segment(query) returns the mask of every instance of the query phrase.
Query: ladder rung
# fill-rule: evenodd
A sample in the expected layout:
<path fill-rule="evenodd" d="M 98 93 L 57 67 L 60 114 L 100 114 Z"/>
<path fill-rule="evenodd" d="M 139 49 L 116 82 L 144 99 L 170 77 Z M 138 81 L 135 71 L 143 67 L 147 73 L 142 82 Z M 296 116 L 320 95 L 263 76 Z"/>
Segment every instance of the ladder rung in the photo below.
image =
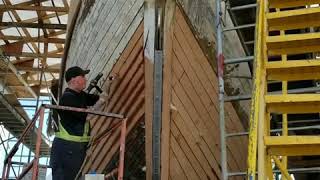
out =
<path fill-rule="evenodd" d="M 285 113 L 289 114 L 298 113 L 304 114 L 305 113 L 315 113 L 320 112 L 320 94 L 288 94 L 284 95 L 266 95 L 265 98 L 267 109 L 268 112 L 281 113 Z"/>
<path fill-rule="evenodd" d="M 241 10 L 243 10 L 251 8 L 256 8 L 257 4 L 256 3 L 254 4 L 249 4 L 240 6 L 236 6 L 229 9 L 232 11 Z"/>
<path fill-rule="evenodd" d="M 320 25 L 320 8 L 303 8 L 305 9 L 292 10 L 267 13 L 266 17 L 267 17 L 268 26 L 269 30 L 279 30 L 298 29 L 310 27 L 316 27 Z"/>
<path fill-rule="evenodd" d="M 293 60 L 291 61 L 284 61 L 268 62 L 266 65 L 267 72 L 267 76 L 268 80 L 283 80 L 287 81 L 302 80 L 311 80 L 320 79 L 320 60 Z"/>
<path fill-rule="evenodd" d="M 309 5 L 316 4 L 320 4 L 320 0 L 280 0 L 282 1 L 278 0 L 269 0 L 268 3 L 269 3 L 269 7 L 272 8 L 284 8 L 295 7 Z"/>
<path fill-rule="evenodd" d="M 254 41 L 247 41 L 243 43 L 246 45 L 252 45 L 256 42 Z"/>
<path fill-rule="evenodd" d="M 226 59 L 224 63 L 224 64 L 228 65 L 226 64 L 236 64 L 246 62 L 252 62 L 254 60 L 254 56 L 248 56 L 246 57 L 238 58 L 230 59 Z"/>
<path fill-rule="evenodd" d="M 247 100 L 251 100 L 251 95 L 241 95 L 237 96 L 231 96 L 225 97 L 225 102 L 238 101 Z"/>
<path fill-rule="evenodd" d="M 281 155 L 286 156 L 305 156 L 316 155 L 320 155 L 320 136 L 268 136 L 264 139 L 268 154 L 272 155 L 281 156 Z"/>
<path fill-rule="evenodd" d="M 308 168 L 294 168 L 288 169 L 288 172 L 291 173 L 318 173 L 320 171 L 320 167 L 312 167 Z M 232 172 L 227 174 L 229 175 L 227 176 L 242 176 L 246 175 L 247 172 Z M 279 170 L 273 170 L 274 173 L 281 173 L 281 171 Z"/>
<path fill-rule="evenodd" d="M 230 172 L 232 173 L 228 173 L 228 175 L 229 177 L 234 176 L 246 176 L 247 172 Z"/>
<path fill-rule="evenodd" d="M 292 131 L 307 130 L 316 129 L 320 129 L 320 125 L 316 125 L 312 126 L 306 126 L 298 127 L 288 128 L 288 131 Z M 237 133 L 232 133 L 226 134 L 226 136 L 227 138 L 232 137 L 246 136 L 250 133 L 248 132 L 239 132 Z M 274 129 L 270 130 L 270 132 L 281 132 L 284 130 L 280 129 Z M 306 121 L 307 123 L 307 120 Z M 320 123 L 320 120 L 319 121 Z"/>
<path fill-rule="evenodd" d="M 318 52 L 320 48 L 320 33 L 307 33 L 303 34 L 294 34 L 288 35 L 272 36 L 268 36 L 267 39 L 268 54 L 271 55 L 292 54 L 298 54 L 305 53 Z"/>
<path fill-rule="evenodd" d="M 251 24 L 241 25 L 237 26 L 223 29 L 224 32 L 235 30 L 243 29 L 250 28 L 254 28 L 255 27 L 255 23 Z"/>

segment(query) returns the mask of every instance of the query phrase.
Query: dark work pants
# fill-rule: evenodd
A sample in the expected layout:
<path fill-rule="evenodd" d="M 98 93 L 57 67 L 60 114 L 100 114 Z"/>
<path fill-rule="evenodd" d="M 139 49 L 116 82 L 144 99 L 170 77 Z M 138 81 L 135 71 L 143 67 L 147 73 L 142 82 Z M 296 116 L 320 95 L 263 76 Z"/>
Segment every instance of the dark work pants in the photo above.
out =
<path fill-rule="evenodd" d="M 50 165 L 52 169 L 52 176 L 53 180 L 74 180 L 77 174 L 80 169 L 86 155 L 86 153 L 87 143 L 80 143 L 76 142 L 68 141 L 58 138 L 54 138 L 53 144 L 52 145 L 50 161 Z"/>

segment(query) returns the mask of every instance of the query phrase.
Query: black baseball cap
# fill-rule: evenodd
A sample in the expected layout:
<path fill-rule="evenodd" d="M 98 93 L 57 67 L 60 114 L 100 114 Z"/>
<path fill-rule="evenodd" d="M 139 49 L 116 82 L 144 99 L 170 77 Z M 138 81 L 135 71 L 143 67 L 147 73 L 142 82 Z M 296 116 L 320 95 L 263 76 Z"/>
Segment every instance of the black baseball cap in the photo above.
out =
<path fill-rule="evenodd" d="M 91 71 L 89 70 L 84 70 L 81 68 L 77 66 L 72 66 L 74 67 L 71 67 L 67 70 L 65 74 L 65 78 L 66 82 L 68 82 L 73 78 L 79 76 L 83 76 L 89 73 Z"/>

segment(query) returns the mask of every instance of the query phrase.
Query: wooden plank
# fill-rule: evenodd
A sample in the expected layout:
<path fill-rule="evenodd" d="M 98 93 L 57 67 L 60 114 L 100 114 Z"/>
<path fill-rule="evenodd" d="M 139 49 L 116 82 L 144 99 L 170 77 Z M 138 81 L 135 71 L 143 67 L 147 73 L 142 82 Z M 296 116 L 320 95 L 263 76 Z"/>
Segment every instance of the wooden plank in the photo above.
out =
<path fill-rule="evenodd" d="M 191 164 L 184 153 L 183 152 L 174 138 L 171 137 L 170 146 L 174 154 L 177 158 L 180 163 L 181 166 L 188 180 L 196 180 L 201 178 L 196 174 L 196 173 Z"/>
<path fill-rule="evenodd" d="M 123 95 L 128 91 L 131 91 L 131 93 L 134 88 L 131 84 L 137 81 L 143 73 L 143 67 L 141 67 L 142 61 L 142 55 L 140 52 L 140 57 L 139 59 L 138 57 L 136 61 L 132 60 L 131 62 L 133 63 L 126 63 L 127 68 L 126 68 L 122 68 L 125 70 L 118 72 L 118 78 L 124 77 L 124 78 L 120 83 L 119 87 L 117 89 L 114 93 L 115 94 L 110 94 L 110 100 L 108 106 L 109 108 L 105 109 L 110 112 L 114 112 L 117 111 L 116 106 L 120 104 L 121 101 L 120 101 L 122 97 L 128 97 Z M 95 132 L 96 128 L 100 129 L 101 125 L 100 121 L 100 125 L 94 124 L 94 128 L 92 128 L 92 132 Z M 104 126 L 108 126 L 108 123 L 104 123 Z M 128 69 L 130 66 L 132 68 Z M 132 89 L 128 89 L 131 88 L 132 86 Z M 99 131 L 96 132 L 99 133 Z"/>
<path fill-rule="evenodd" d="M 17 10 L 34 11 L 46 11 L 63 12 L 68 12 L 69 10 L 68 8 L 62 7 L 45 6 L 30 6 L 14 5 L 0 5 L 0 11 L 5 12 L 3 11 Z"/>
<path fill-rule="evenodd" d="M 106 111 L 111 112 L 115 112 L 124 111 L 124 109 L 128 106 L 130 101 L 129 100 L 133 98 L 132 93 L 135 92 L 136 88 L 139 88 L 139 86 L 132 86 L 135 85 L 139 85 L 139 83 L 131 85 L 131 84 L 136 82 L 140 78 L 143 71 L 143 67 L 141 67 L 142 60 L 142 56 L 141 58 L 135 61 L 133 59 L 132 62 L 135 62 L 131 69 L 130 69 L 129 73 L 125 74 L 125 73 L 127 69 L 124 69 L 125 71 L 118 75 L 121 77 L 127 77 L 122 80 L 120 85 L 115 92 L 110 98 L 111 98 L 108 106 L 106 110 Z M 102 130 L 107 128 L 110 122 L 109 123 L 98 121 L 97 121 L 92 130 L 93 133 L 98 133 Z M 127 66 L 130 67 L 131 63 Z M 137 74 L 137 76 L 134 75 Z M 119 109 L 121 108 L 122 110 Z"/>
<path fill-rule="evenodd" d="M 173 72 L 176 76 L 178 80 L 180 80 L 182 76 L 185 72 L 183 68 L 181 66 L 175 53 L 173 55 L 173 60 L 172 65 L 173 63 L 172 67 L 173 65 Z M 173 86 L 176 84 L 172 84 Z"/>
<path fill-rule="evenodd" d="M 110 154 L 110 151 L 109 151 L 112 147 L 113 143 L 116 139 L 120 132 L 120 129 L 117 129 L 116 131 L 112 133 L 111 137 L 106 139 L 105 138 L 100 141 L 97 145 L 93 147 L 91 157 L 88 162 L 87 162 L 83 172 L 87 172 L 91 169 L 104 168 L 106 167 L 100 167 L 100 164 L 104 162 L 105 163 L 109 162 L 105 159 L 106 155 Z M 136 115 L 137 110 L 142 112 L 145 111 L 140 109 L 143 109 L 143 91 L 141 92 L 143 85 L 142 87 L 140 86 L 135 89 L 132 93 L 127 102 L 125 106 L 121 108 L 121 110 L 117 113 L 126 113 L 126 115 L 129 119 L 128 121 L 128 125 L 130 125 L 133 120 L 132 117 L 135 113 Z M 103 125 L 101 127 L 102 129 L 106 129 L 107 127 Z M 104 154 L 104 158 L 102 158 L 101 154 Z M 129 128 L 128 131 L 129 133 Z"/>
<path fill-rule="evenodd" d="M 116 4 L 116 0 L 109 0 L 107 1 L 102 1 L 106 3 L 104 5 L 99 3 L 101 1 L 98 1 L 98 6 L 102 7 L 101 12 L 99 11 L 101 10 L 97 10 L 93 13 L 90 13 L 92 16 L 87 16 L 87 17 L 82 24 L 80 24 L 81 28 L 77 31 L 73 44 L 75 45 L 73 48 L 74 50 L 72 54 L 71 54 L 75 61 L 75 64 L 80 61 L 80 62 L 83 61 L 78 58 L 81 57 L 85 54 L 81 50 L 88 48 L 88 46 L 92 45 L 93 40 L 89 39 L 90 38 L 95 38 L 99 31 L 102 35 L 104 31 L 101 32 L 101 30 L 107 30 L 105 29 L 101 29 L 101 27 L 105 27 L 107 28 L 104 23 L 110 20 L 110 17 L 108 17 L 110 13 L 111 9 L 113 9 Z M 82 42 L 87 42 L 85 43 L 80 43 Z"/>
<path fill-rule="evenodd" d="M 136 29 L 140 23 L 141 22 L 143 13 L 141 8 L 142 4 L 141 2 L 135 2 L 130 10 L 126 16 L 121 20 L 121 24 L 120 24 L 118 29 L 115 29 L 112 27 L 109 32 L 105 36 L 103 41 L 106 41 L 115 42 L 107 44 L 107 46 L 100 44 L 99 48 L 97 53 L 95 53 L 93 59 L 98 59 L 100 58 L 109 60 L 105 63 L 101 63 L 104 61 L 98 61 L 98 63 L 95 67 L 96 71 L 100 71 L 98 70 L 102 68 L 101 67 L 105 68 L 110 62 L 113 63 L 116 58 L 112 59 L 113 60 L 110 59 L 112 56 L 121 52 L 121 49 L 117 49 L 118 46 L 126 47 L 122 44 L 126 45 L 131 37 L 130 34 L 136 31 Z M 136 11 L 138 11 L 138 15 L 137 13 L 136 16 L 132 16 Z M 118 26 L 112 25 L 113 26 L 117 27 Z M 114 29 L 115 32 L 113 32 L 113 29 Z M 99 50 L 101 50 L 101 54 L 100 52 Z"/>
<path fill-rule="evenodd" d="M 215 109 L 217 109 L 218 100 L 217 99 L 217 93 L 216 93 L 214 84 L 217 84 L 217 80 L 214 71 L 210 68 L 210 64 L 206 60 L 206 58 L 197 43 L 191 32 L 184 20 L 182 19 L 181 14 L 177 13 L 177 18 L 180 18 L 177 25 L 184 24 L 183 28 L 179 27 L 175 27 L 175 35 L 180 43 L 178 43 L 182 46 L 181 49 L 187 54 L 184 59 L 188 60 L 189 62 L 192 66 L 195 72 L 206 72 L 206 75 L 202 73 L 196 73 L 196 75 L 190 75 L 190 72 L 187 72 L 187 75 L 192 78 L 192 77 L 196 76 L 200 79 L 202 84 L 212 100 L 215 105 Z M 229 119 L 227 119 L 227 122 L 229 122 L 227 126 L 229 129 L 233 126 L 234 127 L 233 123 L 232 122 L 231 124 Z M 243 162 L 245 156 L 236 156 L 242 158 L 239 162 Z M 184 38 L 193 40 L 191 43 L 186 41 Z M 195 85 L 196 89 L 199 90 L 199 86 L 201 87 L 201 85 Z M 239 127 L 243 127 L 242 126 L 240 122 L 238 122 Z M 197 83 L 197 81 L 192 80 L 192 82 Z M 194 52 L 198 53 L 195 55 L 192 53 Z M 207 82 L 211 82 L 212 87 L 211 85 Z M 216 112 L 211 113 L 216 115 Z M 236 141 L 235 141 L 236 144 L 240 142 Z M 203 65 L 201 67 L 200 61 Z M 186 35 L 182 37 L 182 34 Z M 184 30 L 182 33 L 182 29 Z M 202 94 L 201 92 L 198 94 Z M 245 154 L 247 153 L 243 153 L 241 154 Z M 188 31 L 188 33 L 185 32 Z M 205 100 L 204 97 L 203 100 Z M 191 36 L 193 37 L 188 37 Z M 198 58 L 201 57 L 203 58 Z M 205 71 L 204 69 L 205 66 Z"/>
<path fill-rule="evenodd" d="M 170 179 L 173 180 L 186 180 L 187 178 L 184 173 L 181 166 L 180 165 L 177 159 L 172 150 L 171 148 L 170 151 Z"/>
<path fill-rule="evenodd" d="M 145 76 L 145 120 L 146 132 L 145 136 L 146 136 L 145 140 L 146 146 L 145 145 L 146 151 L 146 180 L 152 180 L 152 166 L 153 168 L 152 161 L 152 132 L 153 110 L 153 74 L 154 70 L 153 68 L 154 64 L 155 42 L 155 16 L 156 18 L 155 9 L 155 0 L 146 0 L 144 7 L 144 54 Z"/>
<path fill-rule="evenodd" d="M 103 56 L 102 59 L 108 59 L 108 61 L 104 64 L 103 65 L 103 69 L 105 73 L 108 73 L 119 58 L 119 57 L 126 47 L 133 35 L 136 31 L 138 27 L 142 24 L 142 11 L 140 11 L 138 15 L 131 24 L 128 28 L 124 34 L 120 33 L 115 33 L 122 37 L 114 37 L 117 39 L 119 40 L 114 40 L 114 41 L 118 41 L 118 43 L 113 51 L 108 52 L 106 51 Z M 142 45 L 144 43 L 141 43 L 141 47 Z M 100 67 L 98 66 L 96 66 L 96 68 Z M 100 70 L 98 69 L 97 69 L 97 71 Z M 122 38 L 120 39 L 117 38 Z"/>
<path fill-rule="evenodd" d="M 171 117 L 170 113 L 171 97 L 172 86 L 171 88 L 172 70 L 173 48 L 173 30 L 174 16 L 176 4 L 174 0 L 166 0 L 165 6 L 164 25 L 164 49 L 163 54 L 164 52 L 163 65 L 163 86 L 162 109 L 161 142 L 161 180 L 165 180 L 169 179 L 169 175 L 170 163 L 169 157 L 170 135 L 170 127 Z"/>
<path fill-rule="evenodd" d="M 26 43 L 27 42 L 33 42 L 50 43 L 58 43 L 63 44 L 65 43 L 65 39 L 59 38 L 32 38 L 17 36 L 0 36 L 0 39 L 5 40 L 13 40 Z"/>
<path fill-rule="evenodd" d="M 52 53 L 44 54 L 30 53 L 26 52 L 18 53 L 9 52 L 5 54 L 8 56 L 23 57 L 27 57 L 38 58 L 38 57 L 42 58 L 46 57 L 51 58 L 60 58 L 64 55 L 60 54 L 56 54 Z"/>
<path fill-rule="evenodd" d="M 131 8 L 134 4 L 135 0 L 120 0 L 115 3 L 115 4 L 108 15 L 105 19 L 106 20 L 103 25 L 102 27 L 104 27 L 106 33 L 104 33 L 98 31 L 99 33 L 95 36 L 91 36 L 93 41 L 91 42 L 89 39 L 88 43 L 90 43 L 88 48 L 84 49 L 82 59 L 87 59 L 86 63 L 90 63 L 89 64 L 85 64 L 84 67 L 90 67 L 92 63 L 93 64 L 98 66 L 105 62 L 98 61 L 104 52 L 105 52 L 112 41 L 113 40 L 111 40 L 119 28 L 121 24 L 123 24 L 125 17 L 126 17 L 133 20 L 134 18 L 131 13 L 129 18 L 128 12 L 129 13 Z M 116 44 L 118 43 L 117 41 Z"/>
<path fill-rule="evenodd" d="M 102 147 L 93 151 L 100 154 L 104 151 L 104 152 L 109 152 L 103 157 L 99 157 L 99 159 L 95 159 L 93 163 L 90 167 L 92 169 L 97 169 L 97 172 L 102 172 L 109 161 L 114 154 L 117 150 L 118 146 L 118 139 L 117 139 L 121 129 L 117 129 L 117 131 L 113 133 L 113 136 L 101 146 Z M 144 99 L 143 90 L 141 94 L 141 92 L 139 92 L 140 96 L 139 97 L 135 99 L 134 103 L 127 114 L 128 119 L 129 118 L 127 130 L 127 134 L 128 134 L 139 119 L 143 116 L 144 112 Z M 101 166 L 101 162 L 102 164 L 104 161 L 104 166 Z M 116 144 L 113 143 L 116 141 Z M 107 151 L 104 150 L 109 150 Z"/>
<path fill-rule="evenodd" d="M 29 28 L 33 28 L 50 29 L 57 29 L 66 30 L 67 27 L 66 24 L 43 24 L 33 23 L 17 22 L 0 22 L 0 26 L 5 27 L 14 27 Z"/>
<path fill-rule="evenodd" d="M 212 153 L 214 154 L 218 154 L 218 153 L 217 149 L 212 147 L 215 147 L 215 142 L 219 135 L 217 131 L 215 131 L 214 125 L 213 123 L 208 126 L 207 127 L 204 123 L 205 119 L 201 118 L 201 116 L 197 111 L 195 106 L 196 106 L 190 97 L 188 97 L 187 92 L 189 90 L 185 90 L 183 86 L 179 83 L 176 83 L 174 87 L 173 86 L 174 90 L 185 107 L 192 120 L 193 121 L 194 121 L 197 128 L 208 144 L 212 149 Z M 173 78 L 177 78 L 174 75 Z"/>
<path fill-rule="evenodd" d="M 96 170 L 101 173 L 110 162 L 111 159 L 119 149 L 119 138 L 120 130 L 117 130 L 113 135 L 112 137 L 107 140 L 105 146 L 109 148 L 107 149 L 103 148 L 103 150 L 109 150 L 107 151 L 108 153 L 103 157 L 99 157 L 102 159 L 97 159 L 92 166 L 92 168 L 98 169 Z M 143 96 L 140 96 L 137 100 L 138 105 L 139 109 L 132 109 L 129 111 L 130 115 L 131 122 L 127 125 L 127 132 L 126 136 L 130 132 L 137 123 L 138 121 L 143 120 L 144 110 Z"/>
<path fill-rule="evenodd" d="M 121 83 L 119 87 L 116 89 L 115 94 L 112 95 L 108 106 L 106 110 L 106 111 L 111 112 L 117 112 L 121 113 L 130 106 L 130 103 L 134 97 L 133 94 L 134 96 L 135 91 L 136 91 L 142 87 L 142 84 L 139 85 L 139 83 L 135 84 L 138 78 L 139 79 L 140 79 L 143 68 L 144 67 L 140 67 L 140 73 L 135 73 L 139 75 L 137 76 L 133 75 L 135 74 L 129 74 L 127 77 L 124 73 L 123 75 L 119 77 L 126 77 Z M 97 120 L 92 130 L 92 133 L 98 133 L 98 130 L 100 127 L 100 131 L 107 128 L 110 123 L 111 122 L 108 122 Z M 130 73 L 137 71 L 135 69 L 137 68 L 132 68 Z M 139 64 L 139 60 L 138 62 L 137 60 L 135 64 Z M 140 65 L 142 61 L 140 59 Z"/>
<path fill-rule="evenodd" d="M 111 98 L 107 108 L 106 110 L 110 112 L 116 112 L 120 110 L 123 106 L 125 106 L 128 99 L 126 98 L 130 97 L 130 95 L 133 91 L 134 93 L 135 88 L 140 87 L 139 85 L 140 85 L 143 80 L 143 78 L 142 80 L 144 74 L 143 71 L 143 67 L 140 67 L 134 75 L 132 77 L 134 78 L 127 80 L 131 83 L 125 83 L 121 84 L 114 97 Z M 94 127 L 93 131 L 96 133 L 98 133 L 102 130 L 100 125 L 99 124 L 98 126 L 96 121 Z M 111 122 L 108 122 L 103 125 L 107 127 L 110 123 Z"/>
<path fill-rule="evenodd" d="M 181 28 L 176 27 L 175 30 L 176 30 L 180 29 L 185 36 L 183 37 L 185 37 L 187 41 L 186 45 L 190 46 L 193 52 L 195 53 L 197 58 L 195 58 L 196 62 L 200 64 L 202 68 L 202 71 L 206 73 L 207 74 L 207 78 L 205 78 L 211 80 L 206 82 L 210 82 L 216 93 L 217 91 L 218 93 L 218 82 L 217 77 L 212 74 L 213 70 L 209 63 L 209 61 L 198 44 L 197 40 L 195 39 L 194 35 L 188 25 L 184 19 L 184 18 L 181 11 L 178 9 L 177 8 L 176 15 L 176 24 Z M 206 61 L 203 60 L 206 59 Z M 213 96 L 213 97 L 217 98 L 214 96 Z"/>
<path fill-rule="evenodd" d="M 208 146 L 208 145 L 203 137 L 200 133 L 201 133 L 198 129 L 196 125 L 191 117 L 187 112 L 186 108 L 185 108 L 175 92 L 173 92 L 172 96 L 173 102 L 176 107 L 178 110 L 181 117 L 182 121 L 180 119 L 176 118 L 173 119 L 178 126 L 181 132 L 182 130 L 183 132 L 184 128 L 188 128 L 190 130 L 189 134 L 185 134 L 186 138 L 185 138 L 188 142 L 188 144 L 197 145 L 198 145 L 211 167 L 213 167 L 214 171 L 216 172 L 220 172 L 218 165 L 219 161 L 220 161 L 219 157 L 214 157 L 210 151 L 213 149 L 217 149 L 217 147 L 216 146 L 212 147 Z M 194 146 L 193 149 L 196 154 L 197 152 L 197 157 L 202 158 L 202 154 L 196 147 L 198 146 Z M 192 133 L 192 136 L 188 135 Z M 202 162 L 205 163 L 206 161 Z"/>
<path fill-rule="evenodd" d="M 181 62 L 186 70 L 186 73 L 181 77 L 180 82 L 182 86 L 186 89 L 186 92 L 190 98 L 191 98 L 193 103 L 194 103 L 197 110 L 204 120 L 206 127 L 209 127 L 214 125 L 215 128 L 218 128 L 218 115 L 217 117 L 218 112 L 215 108 L 214 103 L 216 102 L 211 102 L 210 99 L 209 95 L 207 95 L 204 89 L 200 83 L 200 80 L 197 79 L 196 74 L 191 68 L 191 66 L 186 62 Z M 238 148 L 230 148 L 232 152 Z M 228 146 L 235 147 L 232 143 Z M 185 57 L 180 57 L 185 60 L 187 58 Z M 239 144 L 237 140 L 234 144 Z M 246 161 L 243 159 L 241 159 L 241 162 Z M 197 74 L 202 73 L 204 72 L 197 72 Z M 182 61 L 178 57 L 178 61 Z M 219 133 L 215 135 L 219 136 Z M 214 120 L 210 122 L 210 120 Z"/>
<path fill-rule="evenodd" d="M 178 123 L 182 121 L 182 123 L 184 123 L 180 115 L 175 118 L 180 120 L 172 120 L 175 121 L 174 123 L 171 124 L 171 132 L 173 136 L 174 137 L 184 153 L 190 161 L 193 167 L 201 179 L 207 179 L 208 176 L 211 180 L 217 179 L 219 179 L 215 176 L 210 167 L 210 165 L 204 157 L 200 151 L 201 156 L 197 158 L 197 154 L 199 154 L 199 149 L 197 144 L 191 144 L 189 146 L 185 138 L 187 136 L 191 134 L 188 131 L 190 130 L 185 128 L 183 124 L 179 126 L 182 129 L 183 133 L 178 130 L 178 125 L 175 122 L 177 122 Z M 188 137 L 191 139 L 193 138 Z M 196 149 L 196 150 L 193 149 L 197 148 Z"/>

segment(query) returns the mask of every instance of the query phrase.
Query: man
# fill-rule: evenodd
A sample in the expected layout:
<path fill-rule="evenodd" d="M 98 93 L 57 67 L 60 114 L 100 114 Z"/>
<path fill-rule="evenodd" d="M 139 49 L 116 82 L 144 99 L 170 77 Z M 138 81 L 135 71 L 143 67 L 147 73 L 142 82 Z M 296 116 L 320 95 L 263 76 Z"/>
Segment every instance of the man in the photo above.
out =
<path fill-rule="evenodd" d="M 50 162 L 52 169 L 53 180 L 73 180 L 76 176 L 82 164 L 86 154 L 86 150 L 90 137 L 90 130 L 89 123 L 86 119 L 87 115 L 86 113 L 82 113 L 70 111 L 62 111 L 58 111 L 61 120 L 58 123 L 58 130 L 55 134 L 51 152 L 51 162 Z M 85 75 L 89 73 L 89 70 L 84 70 L 79 67 L 75 66 L 68 69 L 65 74 L 65 79 L 68 85 L 59 101 L 59 105 L 81 108 L 87 108 L 94 105 L 99 99 L 98 95 L 89 94 L 83 91 L 85 89 L 87 80 L 86 81 Z"/>

